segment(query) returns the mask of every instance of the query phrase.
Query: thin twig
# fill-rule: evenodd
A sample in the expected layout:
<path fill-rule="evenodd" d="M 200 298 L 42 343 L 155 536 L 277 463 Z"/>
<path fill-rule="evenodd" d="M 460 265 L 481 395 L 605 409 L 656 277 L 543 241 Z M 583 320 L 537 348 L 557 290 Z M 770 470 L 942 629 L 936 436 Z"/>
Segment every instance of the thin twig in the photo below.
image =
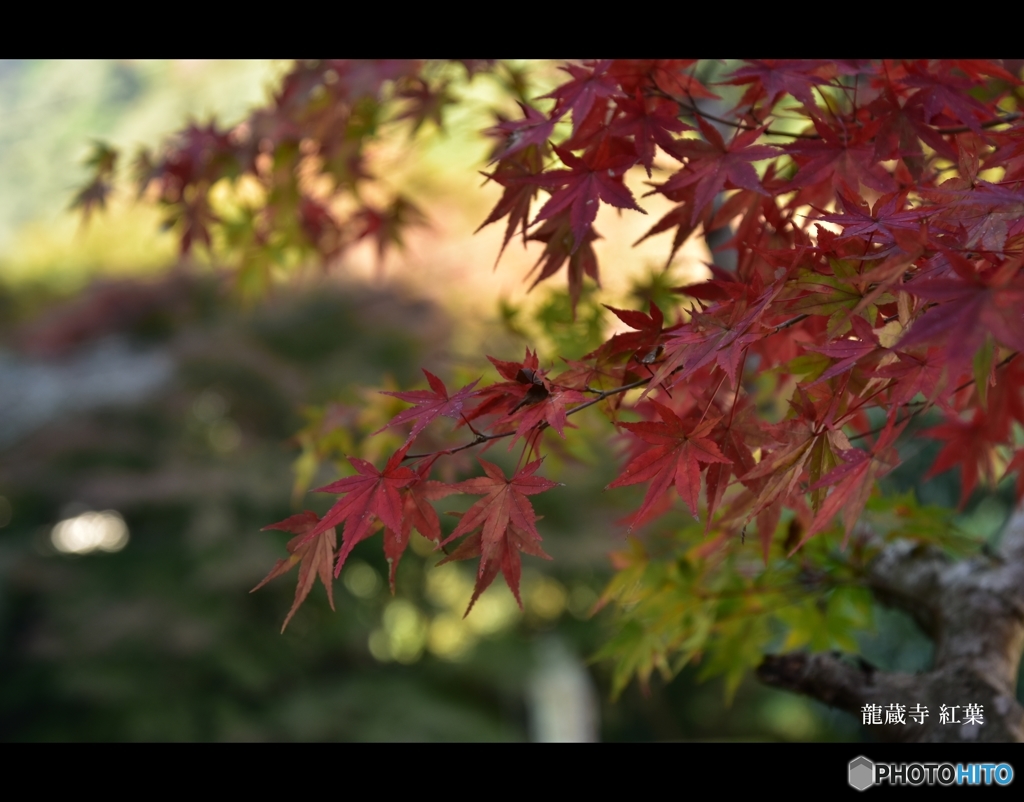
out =
<path fill-rule="evenodd" d="M 796 324 L 808 318 L 809 314 L 801 314 L 785 322 L 774 327 L 773 333 L 778 333 L 778 332 Z"/>
<path fill-rule="evenodd" d="M 492 434 L 477 434 L 475 439 L 458 447 L 422 454 L 408 454 L 402 460 L 421 459 L 440 454 L 444 455 L 457 453 L 489 441 L 505 438 L 514 434 L 515 430 Z M 611 396 L 619 394 L 647 385 L 652 380 L 648 378 L 639 380 L 610 390 L 600 391 L 596 397 L 566 411 L 566 418 Z M 539 431 L 549 427 L 548 421 L 542 421 L 537 427 Z"/>
<path fill-rule="evenodd" d="M 980 124 L 980 128 L 990 128 L 1016 121 L 1022 117 L 1022 113 L 1012 113 L 1003 117 L 990 120 Z M 960 127 L 938 128 L 934 129 L 941 134 L 953 134 L 966 133 L 974 130 L 969 126 L 958 126 Z"/>
<path fill-rule="evenodd" d="M 757 131 L 758 127 L 716 116 L 705 112 L 696 107 L 666 93 L 662 93 L 665 97 L 674 101 L 693 116 L 698 116 L 742 131 Z M 793 133 L 777 131 L 766 127 L 763 132 L 766 136 L 778 136 L 799 139 L 821 139 L 820 135 L 816 134 Z"/>
<path fill-rule="evenodd" d="M 929 406 L 929 402 L 925 401 L 913 401 L 902 406 L 906 409 L 915 408 L 901 421 L 897 421 L 897 423 L 902 423 L 914 417 L 924 411 Z M 864 438 L 878 433 L 885 429 L 885 424 L 871 430 L 858 434 L 853 435 L 848 438 L 851 441 Z M 1020 352 L 1016 352 L 1001 360 L 996 366 L 996 370 L 1004 366 L 1018 356 Z M 973 378 L 963 383 L 954 390 L 952 396 L 965 389 L 974 383 Z"/>
<path fill-rule="evenodd" d="M 688 103 L 659 89 L 653 92 L 677 103 L 692 115 L 697 116 L 740 130 L 749 131 L 758 130 L 758 126 L 752 126 L 735 120 L 731 120 L 710 114 L 698 108 L 691 97 Z M 822 137 L 818 134 L 802 133 L 792 133 L 765 128 L 764 134 L 768 136 L 774 136 L 798 139 L 818 140 Z M 1013 113 L 978 124 L 982 128 L 987 129 L 1014 122 L 1022 118 L 1022 113 Z M 934 128 L 935 132 L 941 135 L 950 135 L 969 132 L 973 130 L 971 126 L 956 126 L 958 127 Z"/>

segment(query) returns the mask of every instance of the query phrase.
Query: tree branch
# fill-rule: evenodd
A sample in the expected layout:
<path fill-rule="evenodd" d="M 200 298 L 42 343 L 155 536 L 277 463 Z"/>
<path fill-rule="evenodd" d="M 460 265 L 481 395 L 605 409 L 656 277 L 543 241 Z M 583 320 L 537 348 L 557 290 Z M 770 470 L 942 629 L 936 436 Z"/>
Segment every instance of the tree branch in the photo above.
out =
<path fill-rule="evenodd" d="M 1024 742 L 1024 708 L 1016 700 L 1016 685 L 1024 644 L 1024 503 L 1011 516 L 995 559 L 981 557 L 952 561 L 936 548 L 900 540 L 885 546 L 865 570 L 865 582 L 880 602 L 907 611 L 935 643 L 934 663 L 930 672 L 914 675 L 877 671 L 860 660 L 855 668 L 834 654 L 809 655 L 798 653 L 766 657 L 756 674 L 768 685 L 806 695 L 859 716 L 865 705 L 919 704 L 929 708 L 929 717 L 923 722 L 872 726 L 872 732 L 883 740 L 936 742 L 949 741 Z M 943 706 L 957 705 L 962 714 L 966 704 L 981 705 L 985 722 L 979 726 L 941 722 L 937 714 Z"/>
<path fill-rule="evenodd" d="M 933 547 L 924 547 L 911 541 L 899 541 L 882 550 L 869 569 L 867 579 L 868 586 L 879 601 L 888 606 L 902 610 L 910 615 L 926 635 L 933 638 L 937 635 L 939 623 L 938 617 L 942 591 L 939 579 L 941 572 L 949 563 L 943 552 Z"/>

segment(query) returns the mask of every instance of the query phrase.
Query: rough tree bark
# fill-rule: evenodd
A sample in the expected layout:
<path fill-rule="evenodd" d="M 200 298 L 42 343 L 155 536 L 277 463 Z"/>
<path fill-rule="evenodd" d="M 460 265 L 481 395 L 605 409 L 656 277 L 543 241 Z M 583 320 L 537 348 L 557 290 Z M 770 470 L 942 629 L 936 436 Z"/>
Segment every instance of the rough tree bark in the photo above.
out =
<path fill-rule="evenodd" d="M 880 740 L 899 742 L 1024 742 L 1024 709 L 1016 699 L 1016 685 L 1024 644 L 1024 503 L 1018 507 L 1005 528 L 999 549 L 984 556 L 954 562 L 936 549 L 900 540 L 883 549 L 868 568 L 866 579 L 878 602 L 907 612 L 935 644 L 934 663 L 930 671 L 913 675 L 877 671 L 862 661 L 858 668 L 835 654 L 793 653 L 766 657 L 756 673 L 768 685 L 800 693 L 860 717 L 864 705 L 917 704 L 927 707 L 929 714 L 922 725 L 907 719 L 907 724 L 871 725 L 870 732 Z M 983 705 L 983 725 L 952 725 L 939 722 L 940 705 L 961 705 L 957 719 L 962 720 L 964 703 Z"/>

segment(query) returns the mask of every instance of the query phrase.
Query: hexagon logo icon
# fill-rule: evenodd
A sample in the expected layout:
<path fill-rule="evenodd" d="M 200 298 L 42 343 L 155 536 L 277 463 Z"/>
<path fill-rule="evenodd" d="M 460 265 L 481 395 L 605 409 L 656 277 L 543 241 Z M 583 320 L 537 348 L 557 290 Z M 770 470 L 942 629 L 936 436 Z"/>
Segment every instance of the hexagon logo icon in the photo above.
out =
<path fill-rule="evenodd" d="M 859 791 L 865 790 L 874 784 L 874 766 L 873 762 L 863 756 L 859 756 L 849 763 L 848 774 L 848 779 L 849 785 Z"/>

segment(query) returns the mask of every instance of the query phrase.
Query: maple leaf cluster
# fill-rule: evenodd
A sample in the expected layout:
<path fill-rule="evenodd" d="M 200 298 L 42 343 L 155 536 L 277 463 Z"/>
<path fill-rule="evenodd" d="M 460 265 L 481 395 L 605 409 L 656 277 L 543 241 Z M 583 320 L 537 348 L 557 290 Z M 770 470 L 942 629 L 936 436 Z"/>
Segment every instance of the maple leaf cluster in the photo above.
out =
<path fill-rule="evenodd" d="M 429 120 L 440 128 L 445 111 L 456 101 L 449 88 L 459 69 L 471 75 L 489 69 L 490 62 L 471 61 L 453 70 L 448 63 L 416 60 L 327 60 L 297 60 L 268 104 L 232 127 L 221 127 L 214 119 L 204 124 L 193 122 L 170 138 L 157 152 L 142 148 L 133 162 L 138 192 L 156 202 L 164 210 L 164 228 L 176 233 L 182 256 L 190 255 L 199 244 L 217 255 L 230 254 L 238 263 L 237 280 L 245 291 L 257 294 L 268 286 L 274 271 L 315 258 L 327 267 L 364 239 L 374 242 L 381 261 L 389 249 L 403 246 L 403 231 L 426 222 L 426 217 L 406 195 L 388 189 L 374 174 L 368 152 L 385 130 L 411 119 L 413 135 Z M 87 218 L 94 209 L 103 208 L 112 189 L 118 151 L 99 142 L 86 164 L 94 175 L 72 202 Z"/>
<path fill-rule="evenodd" d="M 394 593 L 396 570 L 414 529 L 441 549 L 465 535 L 465 539 L 441 562 L 479 557 L 477 580 L 466 614 L 500 571 L 520 605 L 521 552 L 547 559 L 536 526 L 537 516 L 528 497 L 558 486 L 555 482 L 535 475 L 543 460 L 537 459 L 517 469 L 509 479 L 499 466 L 482 459 L 478 460 L 486 475 L 450 485 L 428 478 L 437 458 L 466 447 L 416 457 L 408 453 L 417 434 L 438 417 L 454 418 L 471 427 L 470 419 L 497 414 L 496 433 L 489 436 L 478 432 L 473 444 L 552 426 L 561 432 L 565 423 L 566 405 L 584 397 L 577 392 L 553 386 L 538 367 L 536 354 L 528 352 L 522 364 L 492 360 L 507 380 L 476 391 L 476 381 L 451 394 L 442 380 L 424 369 L 430 390 L 385 393 L 415 405 L 394 417 L 385 428 L 413 423 L 405 443 L 388 461 L 382 471 L 360 458 L 348 457 L 358 475 L 338 480 L 315 491 L 344 496 L 321 518 L 310 510 L 265 528 L 298 533 L 287 547 L 293 556 L 289 561 L 280 561 L 255 590 L 298 563 L 302 566 L 295 602 L 285 625 L 308 594 L 317 574 L 330 590 L 330 566 L 333 560 L 336 577 L 355 545 L 382 529 L 391 588 Z M 460 493 L 483 496 L 465 512 L 452 533 L 444 538 L 437 512 L 430 502 Z M 343 525 L 342 543 L 335 556 L 336 528 Z M 473 398 L 479 403 L 471 410 L 462 411 L 465 404 Z M 406 460 L 418 460 L 416 469 L 402 464 Z"/>
<path fill-rule="evenodd" d="M 413 405 L 389 424 L 410 427 L 408 440 L 380 469 L 353 455 L 354 475 L 320 489 L 343 496 L 323 519 L 297 516 L 275 525 L 297 535 L 272 577 L 301 562 L 298 604 L 331 559 L 337 574 L 354 545 L 382 529 L 392 577 L 413 528 L 441 547 L 464 536 L 447 559 L 480 558 L 474 600 L 500 572 L 518 598 L 520 552 L 544 557 L 530 496 L 556 486 L 538 475 L 548 430 L 563 436 L 568 417 L 588 407 L 603 412 L 625 443 L 625 462 L 609 490 L 644 484 L 645 494 L 628 527 L 648 527 L 674 509 L 687 509 L 720 544 L 755 527 L 765 559 L 778 539 L 790 554 L 834 526 L 849 536 L 879 479 L 900 463 L 898 440 L 914 417 L 928 410 L 944 419 L 923 434 L 944 444 L 928 475 L 959 466 L 964 502 L 981 481 L 993 484 L 1016 471 L 1018 497 L 1024 496 L 1024 365 L 1024 128 L 1021 80 L 997 60 L 748 60 L 712 83 L 695 59 L 633 59 L 570 63 L 561 84 L 541 98 L 520 100 L 521 119 L 502 116 L 486 133 L 498 140 L 485 174 L 503 193 L 480 227 L 506 221 L 502 251 L 513 237 L 542 244 L 533 286 L 565 271 L 574 308 L 587 281 L 600 282 L 596 222 L 602 204 L 627 212 L 647 213 L 625 178 L 638 176 L 673 205 L 643 238 L 673 231 L 669 261 L 690 237 L 701 234 L 717 243 L 709 281 L 673 289 L 676 304 L 609 310 L 628 327 L 559 372 L 530 349 L 519 363 L 489 357 L 500 380 L 450 393 L 441 379 L 425 371 L 429 388 L 390 394 Z M 366 179 L 363 147 L 375 130 L 387 96 L 417 128 L 453 101 L 444 84 L 427 80 L 421 63 L 339 61 L 300 63 L 270 106 L 233 131 L 191 125 L 159 160 L 140 161 L 145 186 L 152 184 L 181 232 L 182 249 L 232 227 L 209 208 L 209 188 L 220 179 L 255 175 L 268 195 L 247 231 L 252 249 L 267 252 L 288 231 L 297 231 L 321 255 L 336 254 L 363 236 L 394 244 L 417 215 L 401 197 L 386 211 L 357 203 L 345 222 L 338 220 L 329 195 L 314 197 L 297 177 L 302 159 L 315 160 L 338 193 Z M 511 477 L 482 459 L 483 476 L 448 485 L 430 478 L 439 460 L 502 438 L 523 446 L 520 466 Z M 410 454 L 413 440 L 445 416 L 470 439 L 460 446 L 427 454 Z M 481 496 L 445 538 L 432 502 L 461 492 Z M 81 202 L 85 209 L 101 202 L 110 156 L 96 161 L 102 180 Z M 767 415 L 758 392 L 786 401 L 784 415 Z M 780 527 L 784 509 L 799 526 Z"/>
<path fill-rule="evenodd" d="M 960 465 L 964 502 L 982 476 L 992 484 L 1024 464 L 1014 424 L 1024 424 L 1018 354 L 1024 345 L 1023 167 L 1020 156 L 1024 133 L 1016 108 L 1022 82 L 999 63 L 986 61 L 753 61 L 732 71 L 718 86 L 743 86 L 743 95 L 732 105 L 698 79 L 694 60 L 604 60 L 565 68 L 569 80 L 546 96 L 556 101 L 548 114 L 524 106 L 524 119 L 490 130 L 500 139 L 491 176 L 507 189 L 486 224 L 509 216 L 506 242 L 519 228 L 527 241 L 545 229 L 559 231 L 542 256 L 540 282 L 569 260 L 569 293 L 576 303 L 584 276 L 571 260 L 587 248 L 586 275 L 598 279 L 598 264 L 590 250 L 599 205 L 641 210 L 622 177 L 640 166 L 650 175 L 660 154 L 666 178 L 650 186 L 676 205 L 644 237 L 676 229 L 669 259 L 696 230 L 733 232 L 720 250 L 732 252 L 737 266 L 728 272 L 712 264 L 712 280 L 676 291 L 695 304 L 668 323 L 652 304 L 651 314 L 611 310 L 636 333 L 615 336 L 579 366 L 624 388 L 650 376 L 642 403 L 632 409 L 651 422 L 619 424 L 638 441 L 624 472 L 609 487 L 648 482 L 647 494 L 632 521 L 634 527 L 669 509 L 665 497 L 672 488 L 695 516 L 704 476 L 707 526 L 739 528 L 756 519 L 766 557 L 782 507 L 796 511 L 804 524 L 804 540 L 826 529 L 840 512 L 848 535 L 878 478 L 900 463 L 893 443 L 911 416 L 937 405 L 949 421 L 924 433 L 947 442 L 929 475 Z M 756 416 L 743 376 L 754 367 L 792 398 L 787 418 L 773 424 Z M 528 202 L 541 190 L 551 195 L 531 220 Z M 571 116 L 571 130 L 556 138 L 557 125 Z M 870 411 L 887 423 L 872 428 Z"/>

